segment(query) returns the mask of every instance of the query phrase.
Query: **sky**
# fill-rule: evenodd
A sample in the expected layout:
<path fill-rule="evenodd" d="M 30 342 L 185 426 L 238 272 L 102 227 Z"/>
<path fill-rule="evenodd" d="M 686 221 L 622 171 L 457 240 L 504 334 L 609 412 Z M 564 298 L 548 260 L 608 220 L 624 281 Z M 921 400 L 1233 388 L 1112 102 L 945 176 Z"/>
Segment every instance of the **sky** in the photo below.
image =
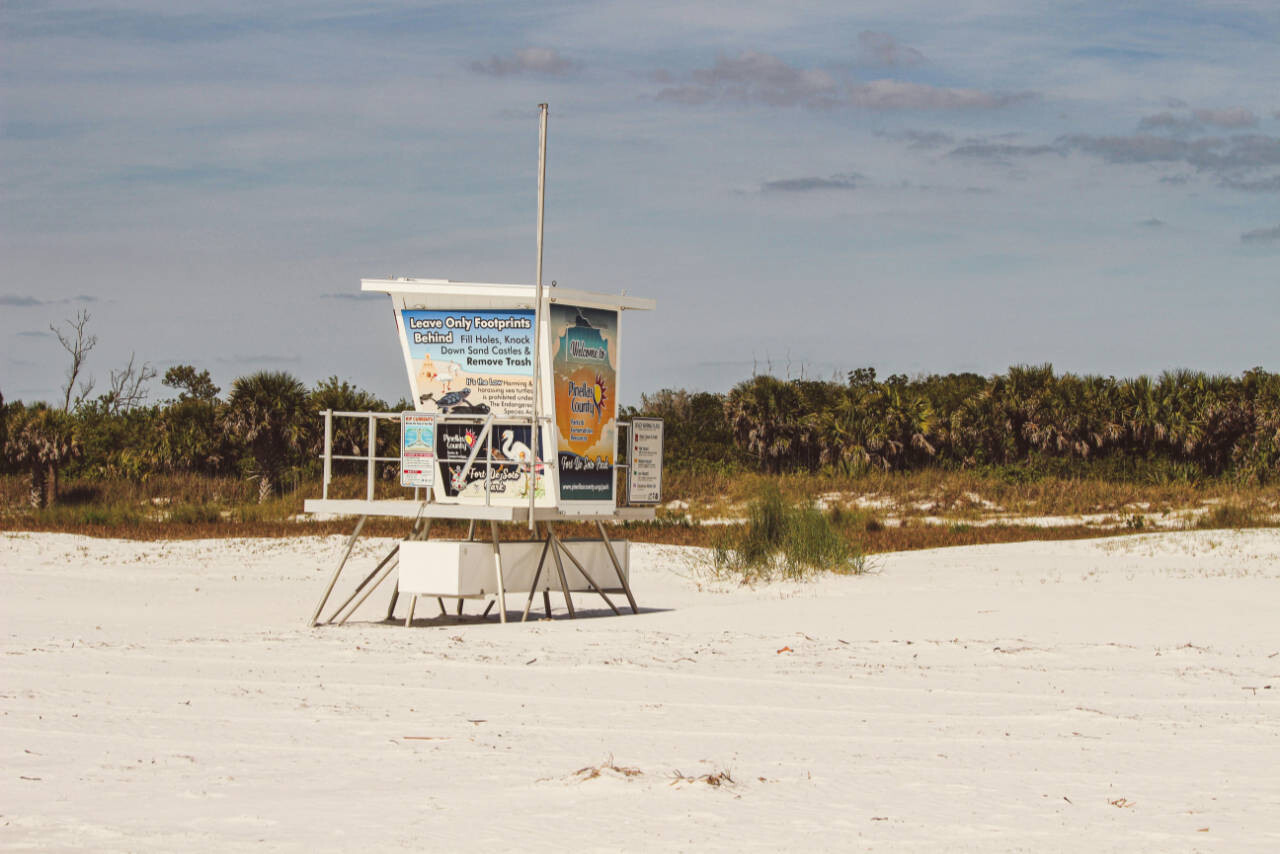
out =
<path fill-rule="evenodd" d="M 334 375 L 393 400 L 409 392 L 387 297 L 360 294 L 359 279 L 391 275 L 529 284 L 535 275 L 538 103 L 550 103 L 544 278 L 567 287 L 656 298 L 658 309 L 623 317 L 621 402 L 664 387 L 722 391 L 756 373 L 827 379 L 867 365 L 888 373 L 1003 372 L 1009 365 L 1052 363 L 1057 370 L 1125 377 L 1182 367 L 1228 373 L 1280 364 L 1280 4 L 1270 0 L 1187 0 L 762 2 L 241 2 L 4 0 L 0 17 L 0 390 L 7 400 L 60 400 L 69 360 L 50 329 L 87 310 L 98 343 L 85 364 L 100 388 L 127 362 L 207 368 L 225 390 L 237 375 L 285 369 L 309 384 Z"/>

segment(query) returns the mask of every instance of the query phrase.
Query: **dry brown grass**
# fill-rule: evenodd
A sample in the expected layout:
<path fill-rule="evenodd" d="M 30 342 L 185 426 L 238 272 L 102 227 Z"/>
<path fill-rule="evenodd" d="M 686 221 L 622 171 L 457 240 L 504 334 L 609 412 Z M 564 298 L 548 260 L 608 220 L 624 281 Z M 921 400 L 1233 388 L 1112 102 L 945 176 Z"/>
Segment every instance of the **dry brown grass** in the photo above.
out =
<path fill-rule="evenodd" d="M 856 508 L 859 497 L 886 505 L 879 515 L 906 518 L 943 515 L 958 520 L 976 520 L 991 516 L 1068 516 L 1107 514 L 1125 517 L 1134 513 L 1159 514 L 1227 503 L 1262 516 L 1277 509 L 1276 489 L 1217 480 L 1196 484 L 1138 484 L 1089 479 L 1046 478 L 1024 483 L 1012 483 L 998 477 L 969 472 L 937 469 L 907 472 L 873 472 L 852 477 L 792 473 L 774 477 L 752 473 L 735 476 L 694 477 L 686 473 L 666 474 L 667 497 L 687 502 L 693 519 L 742 516 L 747 501 L 759 494 L 763 484 L 772 480 L 791 501 L 804 501 L 839 494 L 842 505 Z"/>
<path fill-rule="evenodd" d="M 1223 528 L 1270 526 L 1276 512 L 1276 490 L 1214 481 L 1197 486 L 1117 484 L 1103 481 L 1047 479 L 1019 485 L 966 472 L 926 471 L 900 474 L 873 473 L 853 478 L 813 475 L 786 475 L 773 479 L 759 474 L 697 476 L 669 471 L 665 486 L 667 499 L 687 501 L 692 519 L 745 516 L 745 506 L 771 480 L 789 500 L 803 502 L 838 493 L 837 507 L 849 508 L 835 523 L 852 544 L 867 553 L 1019 541 L 1074 539 L 1151 530 L 1143 521 L 1177 509 L 1198 508 L 1205 512 L 1192 524 L 1196 527 Z M 351 532 L 355 520 L 301 521 L 304 497 L 319 497 L 318 483 L 297 484 L 294 491 L 261 505 L 256 503 L 256 483 L 242 479 L 187 476 L 157 477 L 142 483 L 126 481 L 65 481 L 58 506 L 39 512 L 26 507 L 26 480 L 20 476 L 0 476 L 0 530 L 46 531 L 144 540 L 345 535 Z M 701 525 L 687 519 L 685 509 L 661 509 L 658 522 L 617 525 L 616 536 L 640 542 L 713 547 L 723 535 L 723 527 Z M 1113 514 L 1118 524 L 1110 531 L 1083 524 L 1049 528 L 1020 524 L 1017 516 Z M 364 529 L 369 536 L 401 537 L 409 530 L 409 520 L 370 518 Z M 365 495 L 366 479 L 355 475 L 336 478 L 330 489 L 331 498 Z M 467 534 L 466 523 L 436 521 L 433 534 L 459 539 Z M 558 532 L 565 537 L 593 537 L 595 527 L 588 523 L 562 523 Z M 377 497 L 401 497 L 405 493 L 392 481 L 377 482 Z M 501 526 L 504 539 L 525 539 L 531 535 L 523 525 Z M 856 508 L 858 496 L 887 504 L 881 508 Z M 944 516 L 950 524 L 922 524 L 921 516 Z M 1001 517 L 996 524 L 969 524 L 994 516 Z M 995 510 L 972 499 L 993 503 Z"/>

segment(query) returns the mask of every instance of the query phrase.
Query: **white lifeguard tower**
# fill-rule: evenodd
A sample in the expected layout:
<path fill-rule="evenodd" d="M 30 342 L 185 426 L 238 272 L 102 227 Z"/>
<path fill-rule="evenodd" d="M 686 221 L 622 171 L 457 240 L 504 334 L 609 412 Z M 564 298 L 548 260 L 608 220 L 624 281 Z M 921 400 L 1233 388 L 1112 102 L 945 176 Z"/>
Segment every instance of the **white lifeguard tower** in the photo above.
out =
<path fill-rule="evenodd" d="M 309 621 L 316 626 L 369 516 L 412 519 L 410 534 L 387 554 L 324 622 L 341 624 L 395 572 L 398 578 L 385 615 L 393 620 L 398 599 L 408 597 L 405 625 L 411 625 L 418 596 L 434 597 L 445 614 L 444 599 L 456 599 L 459 615 L 465 599 L 487 599 L 506 623 L 508 593 L 528 593 L 521 620 L 527 619 L 535 594 L 541 591 L 547 616 L 552 616 L 551 591 L 562 593 L 568 616 L 575 616 L 573 592 L 595 592 L 617 614 L 609 594 L 624 594 L 633 613 L 638 610 L 629 582 L 629 543 L 608 538 L 605 522 L 653 519 L 661 495 L 662 421 L 655 419 L 618 420 L 621 316 L 627 311 L 655 309 L 654 300 L 541 286 L 541 262 L 546 106 L 541 104 L 537 283 L 531 285 L 468 283 L 437 279 L 399 278 L 361 280 L 362 291 L 386 293 L 391 299 L 414 408 L 407 412 L 325 412 L 322 497 L 305 501 L 306 512 L 356 516 L 356 527 Z M 329 498 L 334 460 L 366 463 L 367 487 L 364 499 Z M 334 419 L 367 420 L 366 454 L 333 454 Z M 403 498 L 375 498 L 376 467 L 398 460 Z M 400 456 L 379 458 L 376 452 L 378 424 L 387 420 L 400 424 Z M 469 521 L 467 540 L 429 540 L 431 522 L 437 519 Z M 565 520 L 593 522 L 599 538 L 570 540 L 559 538 L 554 525 Z M 524 525 L 528 539 L 502 541 L 498 529 L 503 524 Z"/>

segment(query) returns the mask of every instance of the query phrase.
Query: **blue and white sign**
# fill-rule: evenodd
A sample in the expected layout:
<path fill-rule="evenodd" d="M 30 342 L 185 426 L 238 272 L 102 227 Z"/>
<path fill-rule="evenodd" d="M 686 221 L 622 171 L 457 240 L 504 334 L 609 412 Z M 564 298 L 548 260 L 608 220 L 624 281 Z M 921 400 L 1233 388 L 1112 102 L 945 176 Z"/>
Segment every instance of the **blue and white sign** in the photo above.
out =
<path fill-rule="evenodd" d="M 403 412 L 401 418 L 401 443 L 400 482 L 403 487 L 415 487 L 431 488 L 435 482 L 436 460 L 435 452 L 436 430 L 436 415 L 417 412 Z"/>

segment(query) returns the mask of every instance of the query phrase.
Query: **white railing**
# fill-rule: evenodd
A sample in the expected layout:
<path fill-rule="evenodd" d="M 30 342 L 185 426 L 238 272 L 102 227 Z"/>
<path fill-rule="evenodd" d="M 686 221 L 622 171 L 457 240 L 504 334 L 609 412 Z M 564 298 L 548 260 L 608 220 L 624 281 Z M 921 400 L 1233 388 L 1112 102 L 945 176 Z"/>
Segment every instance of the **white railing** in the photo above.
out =
<path fill-rule="evenodd" d="M 389 462 L 400 463 L 400 456 L 376 456 L 378 421 L 401 422 L 402 414 L 398 412 L 353 412 L 326 410 L 321 413 L 324 423 L 322 498 L 327 500 L 335 461 L 364 461 L 366 470 L 366 499 L 374 501 L 377 476 L 377 464 Z M 493 437 L 495 418 L 492 414 L 482 415 L 450 415 L 440 414 L 435 416 L 437 425 L 469 424 L 481 427 L 467 458 L 437 457 L 438 463 L 464 466 L 453 477 L 453 486 L 460 490 L 466 483 L 466 479 L 476 464 L 481 448 L 486 449 L 485 460 L 481 463 L 485 468 L 485 504 L 490 504 L 494 469 L 513 466 L 522 467 L 529 465 L 516 460 L 494 459 Z M 367 444 L 365 454 L 333 454 L 333 426 L 335 418 L 367 419 Z M 537 480 L 536 467 L 531 466 L 534 471 L 530 479 L 532 493 Z M 421 488 L 414 488 L 414 500 L 431 500 L 421 498 Z M 442 475 L 448 470 L 441 468 Z"/>

